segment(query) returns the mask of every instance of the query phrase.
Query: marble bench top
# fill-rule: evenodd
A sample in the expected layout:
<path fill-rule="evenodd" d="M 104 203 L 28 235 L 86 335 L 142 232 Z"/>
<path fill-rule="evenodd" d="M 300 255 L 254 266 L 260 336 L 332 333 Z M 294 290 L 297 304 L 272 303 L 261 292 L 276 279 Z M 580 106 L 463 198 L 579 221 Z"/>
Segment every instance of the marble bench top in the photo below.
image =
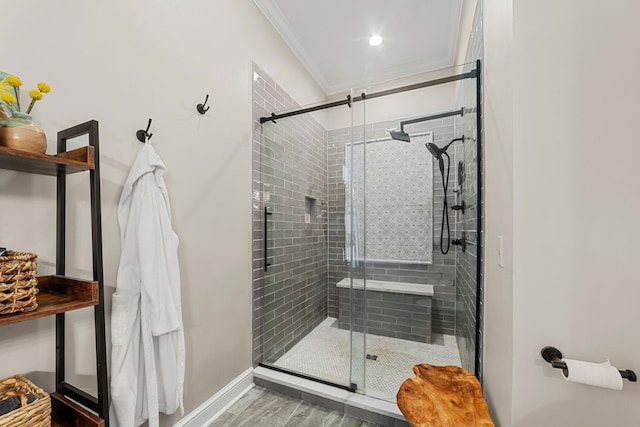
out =
<path fill-rule="evenodd" d="M 434 294 L 433 285 L 418 284 L 399 282 L 394 282 L 371 280 L 366 280 L 366 290 L 371 291 L 397 293 L 428 296 L 433 297 Z M 340 288 L 351 288 L 351 281 L 348 277 L 339 281 L 336 286 Z M 354 279 L 354 288 L 358 289 L 363 287 L 363 279 Z"/>

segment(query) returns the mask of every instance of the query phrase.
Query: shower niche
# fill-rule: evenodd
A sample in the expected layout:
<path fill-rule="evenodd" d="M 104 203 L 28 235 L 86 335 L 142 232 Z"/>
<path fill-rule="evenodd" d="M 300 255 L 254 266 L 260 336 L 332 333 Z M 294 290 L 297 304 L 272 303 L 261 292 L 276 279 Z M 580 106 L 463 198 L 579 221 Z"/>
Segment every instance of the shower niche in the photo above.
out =
<path fill-rule="evenodd" d="M 316 199 L 311 197 L 305 196 L 305 223 L 308 224 L 313 223 L 311 222 L 316 222 Z"/>
<path fill-rule="evenodd" d="M 254 364 L 284 371 L 392 402 L 400 384 L 408 377 L 414 364 L 457 365 L 479 375 L 480 358 L 476 302 L 479 288 L 480 248 L 466 240 L 476 238 L 482 225 L 477 180 L 470 179 L 478 170 L 479 125 L 477 92 L 479 62 L 449 69 L 447 77 L 377 93 L 373 90 L 354 90 L 342 101 L 332 101 L 328 113 L 339 126 L 328 127 L 311 112 L 326 108 L 321 105 L 301 108 L 279 85 L 271 85 L 274 99 L 254 104 L 254 265 L 262 266 L 264 249 L 268 249 L 270 268 L 254 268 Z M 450 110 L 429 110 L 429 91 L 432 86 L 453 84 Z M 386 105 L 400 106 L 405 96 L 418 90 L 424 96 L 424 110 L 402 116 L 398 109 L 386 111 Z M 447 238 L 447 223 L 452 237 L 465 233 L 466 253 L 455 244 L 446 252 L 440 250 L 441 236 Z M 254 92 L 263 97 L 270 93 L 262 90 L 274 80 L 254 65 Z M 466 200 L 465 216 L 448 208 L 445 196 L 454 201 Z M 280 111 L 270 111 L 265 106 L 276 105 L 276 99 L 286 107 Z"/>

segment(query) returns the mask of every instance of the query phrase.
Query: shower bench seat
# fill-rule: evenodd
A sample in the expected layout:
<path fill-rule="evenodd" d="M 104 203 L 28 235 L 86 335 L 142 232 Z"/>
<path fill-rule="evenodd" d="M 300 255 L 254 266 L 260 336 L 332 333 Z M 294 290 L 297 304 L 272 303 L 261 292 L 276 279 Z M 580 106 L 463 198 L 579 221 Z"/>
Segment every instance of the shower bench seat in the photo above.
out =
<path fill-rule="evenodd" d="M 354 330 L 361 332 L 366 321 L 367 333 L 372 334 L 426 343 L 431 343 L 431 336 L 432 322 L 431 318 L 434 289 L 432 285 L 370 280 L 366 280 L 366 315 L 362 315 L 365 306 L 361 292 L 355 292 L 352 309 L 351 279 L 345 278 L 337 283 L 339 302 L 339 311 L 338 324 L 341 329 L 351 329 L 351 310 L 355 311 Z M 353 279 L 354 290 L 363 289 L 363 281 L 359 279 Z"/>

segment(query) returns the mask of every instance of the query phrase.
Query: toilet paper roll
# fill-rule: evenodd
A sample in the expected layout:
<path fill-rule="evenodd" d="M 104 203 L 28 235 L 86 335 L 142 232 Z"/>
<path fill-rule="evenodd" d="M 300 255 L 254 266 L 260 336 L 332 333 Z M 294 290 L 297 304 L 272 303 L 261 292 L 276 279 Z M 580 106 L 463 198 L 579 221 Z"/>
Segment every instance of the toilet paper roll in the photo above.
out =
<path fill-rule="evenodd" d="M 577 360 L 567 359 L 565 358 L 561 360 L 566 363 L 568 372 L 564 377 L 568 381 L 595 386 L 617 390 L 623 389 L 623 380 L 617 368 L 611 365 L 609 361 L 601 363 L 595 363 Z"/>

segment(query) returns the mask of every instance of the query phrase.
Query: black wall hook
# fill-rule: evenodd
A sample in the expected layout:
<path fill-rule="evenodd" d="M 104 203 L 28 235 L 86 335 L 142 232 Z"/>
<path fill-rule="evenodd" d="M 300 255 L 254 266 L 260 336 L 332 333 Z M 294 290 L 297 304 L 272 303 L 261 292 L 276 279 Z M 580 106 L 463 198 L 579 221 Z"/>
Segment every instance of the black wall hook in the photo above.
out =
<path fill-rule="evenodd" d="M 151 138 L 153 134 L 151 134 L 148 132 L 150 128 L 152 121 L 151 117 L 148 121 L 148 124 L 146 130 L 139 130 L 136 132 L 136 136 L 139 141 L 143 143 L 147 142 L 145 141 Z"/>
<path fill-rule="evenodd" d="M 208 111 L 210 107 L 205 107 L 208 101 L 209 95 L 208 93 L 206 96 L 206 98 L 203 104 L 197 104 L 197 110 L 200 114 L 204 114 Z"/>

